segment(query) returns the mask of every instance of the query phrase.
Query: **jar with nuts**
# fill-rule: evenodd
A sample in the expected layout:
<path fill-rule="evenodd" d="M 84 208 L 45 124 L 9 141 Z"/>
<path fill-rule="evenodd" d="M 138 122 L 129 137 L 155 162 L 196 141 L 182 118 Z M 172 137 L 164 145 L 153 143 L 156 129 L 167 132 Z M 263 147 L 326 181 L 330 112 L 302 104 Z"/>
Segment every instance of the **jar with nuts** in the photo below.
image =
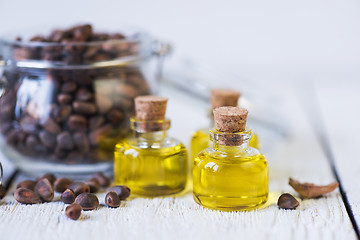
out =
<path fill-rule="evenodd" d="M 156 85 L 157 70 L 154 63 L 156 54 L 167 55 L 160 44 L 155 42 L 146 34 L 141 32 L 108 34 L 94 31 L 91 25 L 85 24 L 66 29 L 56 29 L 47 36 L 36 35 L 31 38 L 14 37 L 9 40 L 5 38 L 0 39 L 0 70 L 0 120 L 0 148 L 20 169 L 33 175 L 48 172 L 63 174 L 90 174 L 96 171 L 111 172 L 114 145 L 129 133 L 129 117 L 133 115 L 133 100 L 136 96 L 150 94 Z M 160 49 L 157 53 L 154 49 Z"/>

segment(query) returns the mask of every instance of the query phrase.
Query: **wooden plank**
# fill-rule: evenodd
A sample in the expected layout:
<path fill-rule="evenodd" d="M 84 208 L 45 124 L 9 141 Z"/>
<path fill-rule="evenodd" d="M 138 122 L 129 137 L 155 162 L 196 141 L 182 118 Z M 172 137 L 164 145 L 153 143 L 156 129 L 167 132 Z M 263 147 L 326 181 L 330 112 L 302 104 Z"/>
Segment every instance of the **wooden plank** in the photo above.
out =
<path fill-rule="evenodd" d="M 342 77 L 341 80 L 333 78 L 328 80 L 325 85 L 317 81 L 315 85 L 320 112 L 324 123 L 324 127 L 326 131 L 335 161 L 335 165 L 337 169 L 347 197 L 351 206 L 351 210 L 359 227 L 360 222 L 360 187 L 359 183 L 360 163 L 360 158 L 358 153 L 359 143 L 358 136 L 360 136 L 360 86 L 359 77 Z"/>
<path fill-rule="evenodd" d="M 288 139 L 273 145 L 273 149 L 267 153 L 270 171 L 270 199 L 266 208 L 260 210 L 247 212 L 222 212 L 205 209 L 196 204 L 193 200 L 190 191 L 177 196 L 150 199 L 134 198 L 124 202 L 120 208 L 111 209 L 104 206 L 104 193 L 98 194 L 102 206 L 98 210 L 84 212 L 79 221 L 73 221 L 66 218 L 64 214 L 65 205 L 58 201 L 58 194 L 54 202 L 29 206 L 16 203 L 12 196 L 13 187 L 11 192 L 0 203 L 0 233 L 8 239 L 41 239 L 45 238 L 58 239 L 62 238 L 91 239 L 121 238 L 132 239 L 268 239 L 356 239 L 355 235 L 338 191 L 332 193 L 321 199 L 301 201 L 300 207 L 295 210 L 279 210 L 276 204 L 278 196 L 283 192 L 295 193 L 287 183 L 290 176 L 303 181 L 315 182 L 320 184 L 327 183 L 334 180 L 327 161 L 303 112 L 300 104 L 289 89 L 283 96 L 287 100 L 284 106 L 287 111 L 292 130 Z M 195 118 L 205 122 L 202 111 L 197 111 L 198 105 L 185 104 L 180 100 L 185 96 L 177 95 L 176 105 L 178 109 L 190 108 L 189 113 L 194 114 L 191 118 L 185 117 L 181 119 L 183 126 L 194 124 Z M 172 133 L 175 137 L 178 133 L 185 139 L 190 137 L 189 132 L 185 137 L 184 128 L 174 127 Z M 168 116 L 177 122 L 184 112 L 180 111 L 170 111 Z"/>

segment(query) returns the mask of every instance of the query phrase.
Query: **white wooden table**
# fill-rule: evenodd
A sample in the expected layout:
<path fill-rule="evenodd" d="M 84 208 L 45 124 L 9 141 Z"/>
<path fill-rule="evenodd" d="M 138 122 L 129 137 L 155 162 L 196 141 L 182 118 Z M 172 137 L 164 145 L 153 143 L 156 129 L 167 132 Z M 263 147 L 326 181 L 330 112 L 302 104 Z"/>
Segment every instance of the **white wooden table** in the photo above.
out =
<path fill-rule="evenodd" d="M 360 187 L 358 183 L 360 170 L 360 161 L 358 152 L 360 131 L 360 106 L 359 83 L 352 79 L 336 80 L 327 82 L 307 81 L 297 84 L 280 84 L 272 87 L 281 91 L 282 105 L 269 106 L 269 108 L 280 108 L 285 114 L 290 131 L 286 139 L 281 140 L 275 139 L 271 146 L 265 153 L 268 159 L 270 176 L 270 198 L 266 208 L 248 212 L 224 212 L 205 209 L 196 204 L 192 198 L 191 189 L 180 195 L 162 198 L 145 199 L 139 198 L 132 198 L 122 204 L 120 208 L 111 209 L 104 206 L 104 193 L 98 194 L 102 206 L 95 211 L 84 211 L 79 221 L 72 221 L 65 216 L 64 211 L 66 205 L 59 201 L 59 195 L 50 203 L 31 205 L 17 204 L 12 195 L 17 181 L 13 183 L 6 196 L 0 203 L 0 239 L 182 239 L 358 239 L 353 224 L 357 227 L 360 222 Z M 170 96 L 168 115 L 172 120 L 172 135 L 178 137 L 188 144 L 192 131 L 207 124 L 202 105 L 184 94 L 168 88 L 161 95 Z M 333 169 L 339 175 L 344 196 L 337 190 L 320 199 L 300 201 L 300 206 L 295 210 L 279 210 L 276 204 L 279 195 L 284 192 L 297 195 L 288 184 L 288 178 L 292 177 L 301 181 L 312 182 L 319 184 L 326 184 L 336 180 Z M 11 174 L 11 169 L 7 161 L 2 157 L 7 175 Z M 17 180 L 23 179 L 21 175 Z"/>

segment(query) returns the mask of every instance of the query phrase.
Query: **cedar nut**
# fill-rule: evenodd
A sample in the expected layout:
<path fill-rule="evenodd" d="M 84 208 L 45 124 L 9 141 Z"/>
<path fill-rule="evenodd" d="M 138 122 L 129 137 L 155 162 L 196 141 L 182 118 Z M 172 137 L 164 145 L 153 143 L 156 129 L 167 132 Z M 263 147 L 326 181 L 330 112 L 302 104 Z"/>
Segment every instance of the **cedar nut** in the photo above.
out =
<path fill-rule="evenodd" d="M 77 220 L 80 217 L 82 208 L 81 207 L 79 204 L 73 203 L 66 207 L 65 212 L 66 216 L 71 219 L 73 220 Z"/>
<path fill-rule="evenodd" d="M 99 204 L 99 201 L 96 195 L 91 193 L 84 192 L 77 196 L 75 200 L 75 203 L 79 204 L 83 209 L 84 210 L 93 210 L 97 208 Z"/>

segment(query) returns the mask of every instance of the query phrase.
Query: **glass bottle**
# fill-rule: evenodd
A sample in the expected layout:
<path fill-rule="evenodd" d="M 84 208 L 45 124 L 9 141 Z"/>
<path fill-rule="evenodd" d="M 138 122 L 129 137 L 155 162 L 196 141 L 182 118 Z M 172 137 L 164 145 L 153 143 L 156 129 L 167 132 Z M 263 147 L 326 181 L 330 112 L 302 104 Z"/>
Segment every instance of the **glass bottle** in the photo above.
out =
<path fill-rule="evenodd" d="M 213 114 L 209 114 L 210 123 L 210 127 L 197 130 L 192 136 L 190 144 L 190 156 L 192 161 L 194 161 L 196 156 L 203 150 L 207 148 L 213 146 L 209 136 L 209 131 L 214 128 L 214 121 L 212 115 Z M 234 107 L 238 105 L 238 100 L 241 95 L 240 92 L 228 89 L 212 89 L 210 96 L 212 108 L 213 109 L 224 106 L 232 106 Z M 249 146 L 255 148 L 260 149 L 259 139 L 256 133 L 253 133 L 251 140 L 249 142 Z"/>
<path fill-rule="evenodd" d="M 146 96 L 136 98 L 135 101 L 137 116 L 130 119 L 130 125 L 135 135 L 117 144 L 115 148 L 114 171 L 114 184 L 127 185 L 133 193 L 137 195 L 153 197 L 172 194 L 180 192 L 185 189 L 187 178 L 187 151 L 184 145 L 177 140 L 167 135 L 167 131 L 170 127 L 170 119 L 161 119 L 144 120 L 138 112 L 140 108 L 137 100 L 146 98 Z"/>
<path fill-rule="evenodd" d="M 257 149 L 248 146 L 252 136 L 251 129 L 246 129 L 234 132 L 227 132 L 222 130 L 212 129 L 210 134 L 213 146 L 202 151 L 195 159 L 193 167 L 193 195 L 196 202 L 203 206 L 214 209 L 231 211 L 242 210 L 250 210 L 261 206 L 268 200 L 268 171 L 267 162 L 264 156 Z"/>

